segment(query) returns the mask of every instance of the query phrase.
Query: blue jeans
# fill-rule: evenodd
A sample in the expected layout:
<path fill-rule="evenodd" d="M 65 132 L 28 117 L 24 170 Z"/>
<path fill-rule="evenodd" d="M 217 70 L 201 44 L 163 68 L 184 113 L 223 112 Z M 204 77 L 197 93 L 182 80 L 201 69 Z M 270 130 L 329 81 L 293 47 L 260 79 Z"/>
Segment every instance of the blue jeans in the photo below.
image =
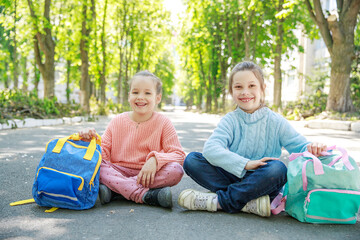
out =
<path fill-rule="evenodd" d="M 247 202 L 265 195 L 269 195 L 271 201 L 276 197 L 287 180 L 287 168 L 283 162 L 276 160 L 267 161 L 266 165 L 262 166 L 254 171 L 247 171 L 243 178 L 239 178 L 219 167 L 213 166 L 205 159 L 201 153 L 195 152 L 191 152 L 186 158 L 183 166 L 186 173 L 196 182 L 203 187 L 217 194 L 219 203 L 221 207 L 225 212 L 232 213 L 240 212 Z"/>

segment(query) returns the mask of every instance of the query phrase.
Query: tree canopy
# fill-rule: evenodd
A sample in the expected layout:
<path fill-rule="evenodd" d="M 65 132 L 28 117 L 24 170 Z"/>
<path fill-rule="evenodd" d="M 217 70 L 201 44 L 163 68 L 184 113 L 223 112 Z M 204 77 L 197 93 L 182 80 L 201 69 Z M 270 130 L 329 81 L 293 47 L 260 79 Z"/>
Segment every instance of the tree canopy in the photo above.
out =
<path fill-rule="evenodd" d="M 126 106 L 129 88 L 128 81 L 136 72 L 146 69 L 156 74 L 163 82 L 164 89 L 163 99 L 172 94 L 177 84 L 178 93 L 189 107 L 195 105 L 199 110 L 212 111 L 226 111 L 228 80 L 229 71 L 240 61 L 249 60 L 256 62 L 262 67 L 271 70 L 267 73 L 274 76 L 274 85 L 269 87 L 274 89 L 274 106 L 280 109 L 282 105 L 282 93 L 283 63 L 292 57 L 291 52 L 302 53 L 304 51 L 295 32 L 300 31 L 309 38 L 322 37 L 331 55 L 331 70 L 330 91 L 327 109 L 343 112 L 355 109 L 350 96 L 358 91 L 352 91 L 350 75 L 355 74 L 351 67 L 357 59 L 354 53 L 358 46 L 358 32 L 353 29 L 358 29 L 359 1 L 337 1 L 337 10 L 333 13 L 327 13 L 321 6 L 320 1 L 280 0 L 261 1 L 251 0 L 184 0 L 185 11 L 178 25 L 171 23 L 171 12 L 164 7 L 163 0 L 39 0 L 0 0 L 0 83 L 6 88 L 22 89 L 24 91 L 31 89 L 37 94 L 40 78 L 44 83 L 44 98 L 56 98 L 54 90 L 59 83 L 66 84 L 66 98 L 70 103 L 70 94 L 76 90 L 80 90 L 81 104 L 86 111 L 90 110 L 89 102 L 91 97 L 104 104 L 114 95 L 117 103 Z"/>

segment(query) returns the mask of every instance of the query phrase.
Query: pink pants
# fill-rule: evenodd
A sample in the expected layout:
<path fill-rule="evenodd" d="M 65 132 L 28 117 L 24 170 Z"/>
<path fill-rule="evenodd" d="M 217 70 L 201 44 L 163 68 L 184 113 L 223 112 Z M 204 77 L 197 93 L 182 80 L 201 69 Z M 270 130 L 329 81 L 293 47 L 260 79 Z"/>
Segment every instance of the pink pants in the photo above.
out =
<path fill-rule="evenodd" d="M 103 160 L 101 164 L 100 171 L 100 183 L 104 184 L 113 191 L 120 194 L 127 199 L 134 201 L 138 203 L 143 203 L 142 199 L 144 195 L 149 189 L 137 184 L 137 176 L 141 169 L 134 169 L 122 167 Z M 154 188 L 160 188 L 169 186 L 173 186 L 179 183 L 184 173 L 183 169 L 181 165 L 177 163 L 168 163 L 161 168 L 155 175 L 154 183 L 150 185 L 150 189 Z"/>

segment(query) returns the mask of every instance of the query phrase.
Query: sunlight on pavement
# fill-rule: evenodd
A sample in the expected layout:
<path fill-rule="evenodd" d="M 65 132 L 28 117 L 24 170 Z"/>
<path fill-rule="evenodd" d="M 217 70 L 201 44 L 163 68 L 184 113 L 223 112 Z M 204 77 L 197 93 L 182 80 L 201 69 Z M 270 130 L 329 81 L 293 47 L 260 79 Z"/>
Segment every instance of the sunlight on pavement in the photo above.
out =
<path fill-rule="evenodd" d="M 18 216 L 20 217 L 5 218 L 0 221 L 0 232 L 4 232 L 6 228 L 6 230 L 12 229 L 11 233 L 12 232 L 19 232 L 20 229 L 22 234 L 16 238 L 26 239 L 26 235 L 36 235 L 35 239 L 47 239 L 55 237 L 59 237 L 67 233 L 67 229 L 64 226 L 75 220 L 66 219 L 44 218 L 33 218 L 29 216 Z M 33 234 L 26 234 L 31 232 Z"/>

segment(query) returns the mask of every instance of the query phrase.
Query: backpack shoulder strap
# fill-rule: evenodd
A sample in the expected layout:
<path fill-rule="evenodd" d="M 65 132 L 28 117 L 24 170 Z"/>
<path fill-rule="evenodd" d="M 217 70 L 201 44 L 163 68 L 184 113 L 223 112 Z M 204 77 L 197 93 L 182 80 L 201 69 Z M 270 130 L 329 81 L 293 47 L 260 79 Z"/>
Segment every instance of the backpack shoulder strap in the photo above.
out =
<path fill-rule="evenodd" d="M 35 203 L 35 201 L 32 197 L 32 199 L 28 199 L 14 202 L 10 203 L 10 206 L 25 205 L 23 204 Z"/>
<path fill-rule="evenodd" d="M 10 206 L 15 206 L 22 205 L 26 204 L 35 203 L 35 201 L 33 197 L 32 199 L 28 199 L 19 201 L 13 202 L 10 203 Z M 55 211 L 59 208 L 55 207 L 53 207 L 47 210 L 45 210 L 45 212 L 50 213 Z"/>

